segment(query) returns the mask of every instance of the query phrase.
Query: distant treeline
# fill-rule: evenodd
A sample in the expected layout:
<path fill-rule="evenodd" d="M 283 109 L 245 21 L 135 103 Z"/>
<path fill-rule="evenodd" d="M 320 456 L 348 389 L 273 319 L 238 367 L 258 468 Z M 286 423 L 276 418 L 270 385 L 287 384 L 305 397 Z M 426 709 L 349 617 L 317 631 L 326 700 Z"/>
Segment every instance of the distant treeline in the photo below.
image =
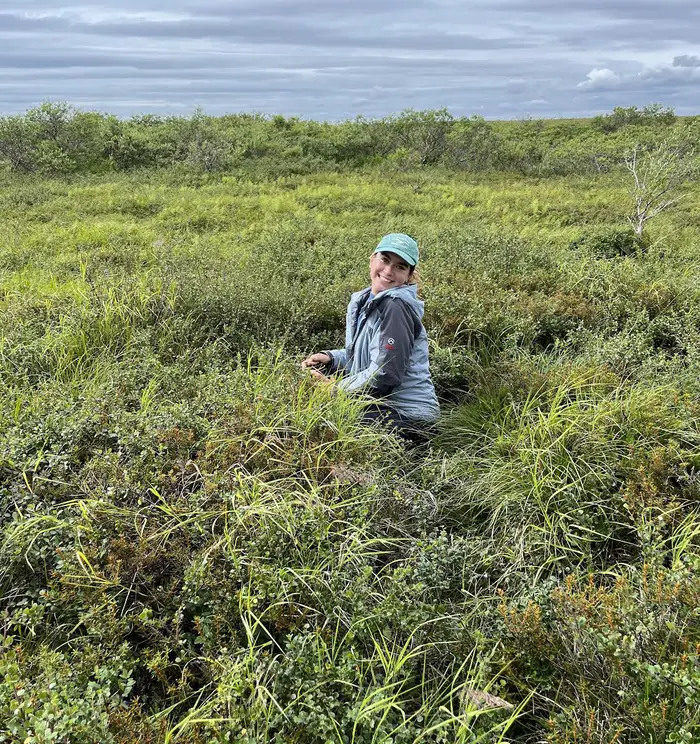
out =
<path fill-rule="evenodd" d="M 108 114 L 83 111 L 65 103 L 45 102 L 21 115 L 0 117 L 0 166 L 15 172 L 61 175 L 77 172 L 125 171 L 140 168 L 178 167 L 203 172 L 242 170 L 261 177 L 385 164 L 402 169 L 436 165 L 471 171 L 513 171 L 530 175 L 588 174 L 613 169 L 635 144 L 652 148 L 660 142 L 672 140 L 681 151 L 693 149 L 700 133 L 700 116 L 677 118 L 673 110 L 656 103 L 645 107 L 616 107 L 611 113 L 589 119 L 524 120 L 491 122 L 477 116 L 454 118 L 446 109 L 417 111 L 409 109 L 396 115 L 378 119 L 357 118 L 337 123 L 243 113 L 211 117 L 198 110 L 190 117 L 143 115 L 124 120 Z"/>

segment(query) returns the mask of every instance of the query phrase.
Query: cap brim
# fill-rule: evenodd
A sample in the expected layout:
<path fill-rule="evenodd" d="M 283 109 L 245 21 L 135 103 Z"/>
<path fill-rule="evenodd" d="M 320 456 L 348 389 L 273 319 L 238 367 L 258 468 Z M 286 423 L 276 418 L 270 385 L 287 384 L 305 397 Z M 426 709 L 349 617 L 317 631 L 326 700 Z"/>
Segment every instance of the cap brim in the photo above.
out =
<path fill-rule="evenodd" d="M 398 256 L 407 262 L 410 266 L 415 267 L 416 265 L 411 257 L 410 257 L 405 253 L 403 251 L 392 248 L 390 249 L 378 246 L 373 253 L 392 253 Z"/>

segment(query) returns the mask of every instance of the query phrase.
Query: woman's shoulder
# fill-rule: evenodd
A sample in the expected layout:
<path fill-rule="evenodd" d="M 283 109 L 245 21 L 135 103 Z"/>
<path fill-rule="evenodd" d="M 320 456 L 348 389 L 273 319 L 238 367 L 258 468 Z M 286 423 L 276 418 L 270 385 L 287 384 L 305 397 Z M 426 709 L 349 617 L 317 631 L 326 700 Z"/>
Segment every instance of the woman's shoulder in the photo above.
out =
<path fill-rule="evenodd" d="M 371 292 L 371 287 L 367 287 L 354 293 L 353 292 L 350 298 L 350 305 L 356 304 L 367 297 L 368 297 Z"/>
<path fill-rule="evenodd" d="M 405 286 L 394 288 L 386 292 L 387 299 L 400 303 L 410 309 L 421 320 L 424 313 L 424 302 L 417 297 L 417 293 L 415 285 L 405 285 Z"/>

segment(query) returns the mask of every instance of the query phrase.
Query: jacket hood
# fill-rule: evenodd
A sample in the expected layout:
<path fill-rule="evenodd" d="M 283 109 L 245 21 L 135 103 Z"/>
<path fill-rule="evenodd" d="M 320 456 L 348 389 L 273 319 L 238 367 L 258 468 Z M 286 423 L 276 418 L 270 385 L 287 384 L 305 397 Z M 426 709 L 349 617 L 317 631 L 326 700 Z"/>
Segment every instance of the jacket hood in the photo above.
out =
<path fill-rule="evenodd" d="M 408 304 L 419 320 L 422 320 L 424 313 L 424 302 L 417 297 L 417 285 L 412 284 L 392 288 L 379 293 L 374 298 L 370 298 L 367 305 L 374 303 L 383 298 L 390 296 L 399 298 Z M 367 287 L 354 295 L 352 299 L 359 298 L 366 293 L 370 294 L 371 288 Z"/>

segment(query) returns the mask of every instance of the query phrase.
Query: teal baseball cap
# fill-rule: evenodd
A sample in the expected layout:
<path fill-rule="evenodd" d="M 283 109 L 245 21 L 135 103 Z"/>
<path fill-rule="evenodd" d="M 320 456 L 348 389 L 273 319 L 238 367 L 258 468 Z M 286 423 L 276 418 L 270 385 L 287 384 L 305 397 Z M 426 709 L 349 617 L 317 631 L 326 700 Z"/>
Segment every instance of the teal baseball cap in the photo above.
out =
<path fill-rule="evenodd" d="M 383 236 L 373 253 L 382 252 L 389 252 L 394 253 L 401 257 L 411 266 L 416 266 L 419 259 L 419 249 L 416 241 L 407 234 L 399 233 L 391 233 Z"/>

